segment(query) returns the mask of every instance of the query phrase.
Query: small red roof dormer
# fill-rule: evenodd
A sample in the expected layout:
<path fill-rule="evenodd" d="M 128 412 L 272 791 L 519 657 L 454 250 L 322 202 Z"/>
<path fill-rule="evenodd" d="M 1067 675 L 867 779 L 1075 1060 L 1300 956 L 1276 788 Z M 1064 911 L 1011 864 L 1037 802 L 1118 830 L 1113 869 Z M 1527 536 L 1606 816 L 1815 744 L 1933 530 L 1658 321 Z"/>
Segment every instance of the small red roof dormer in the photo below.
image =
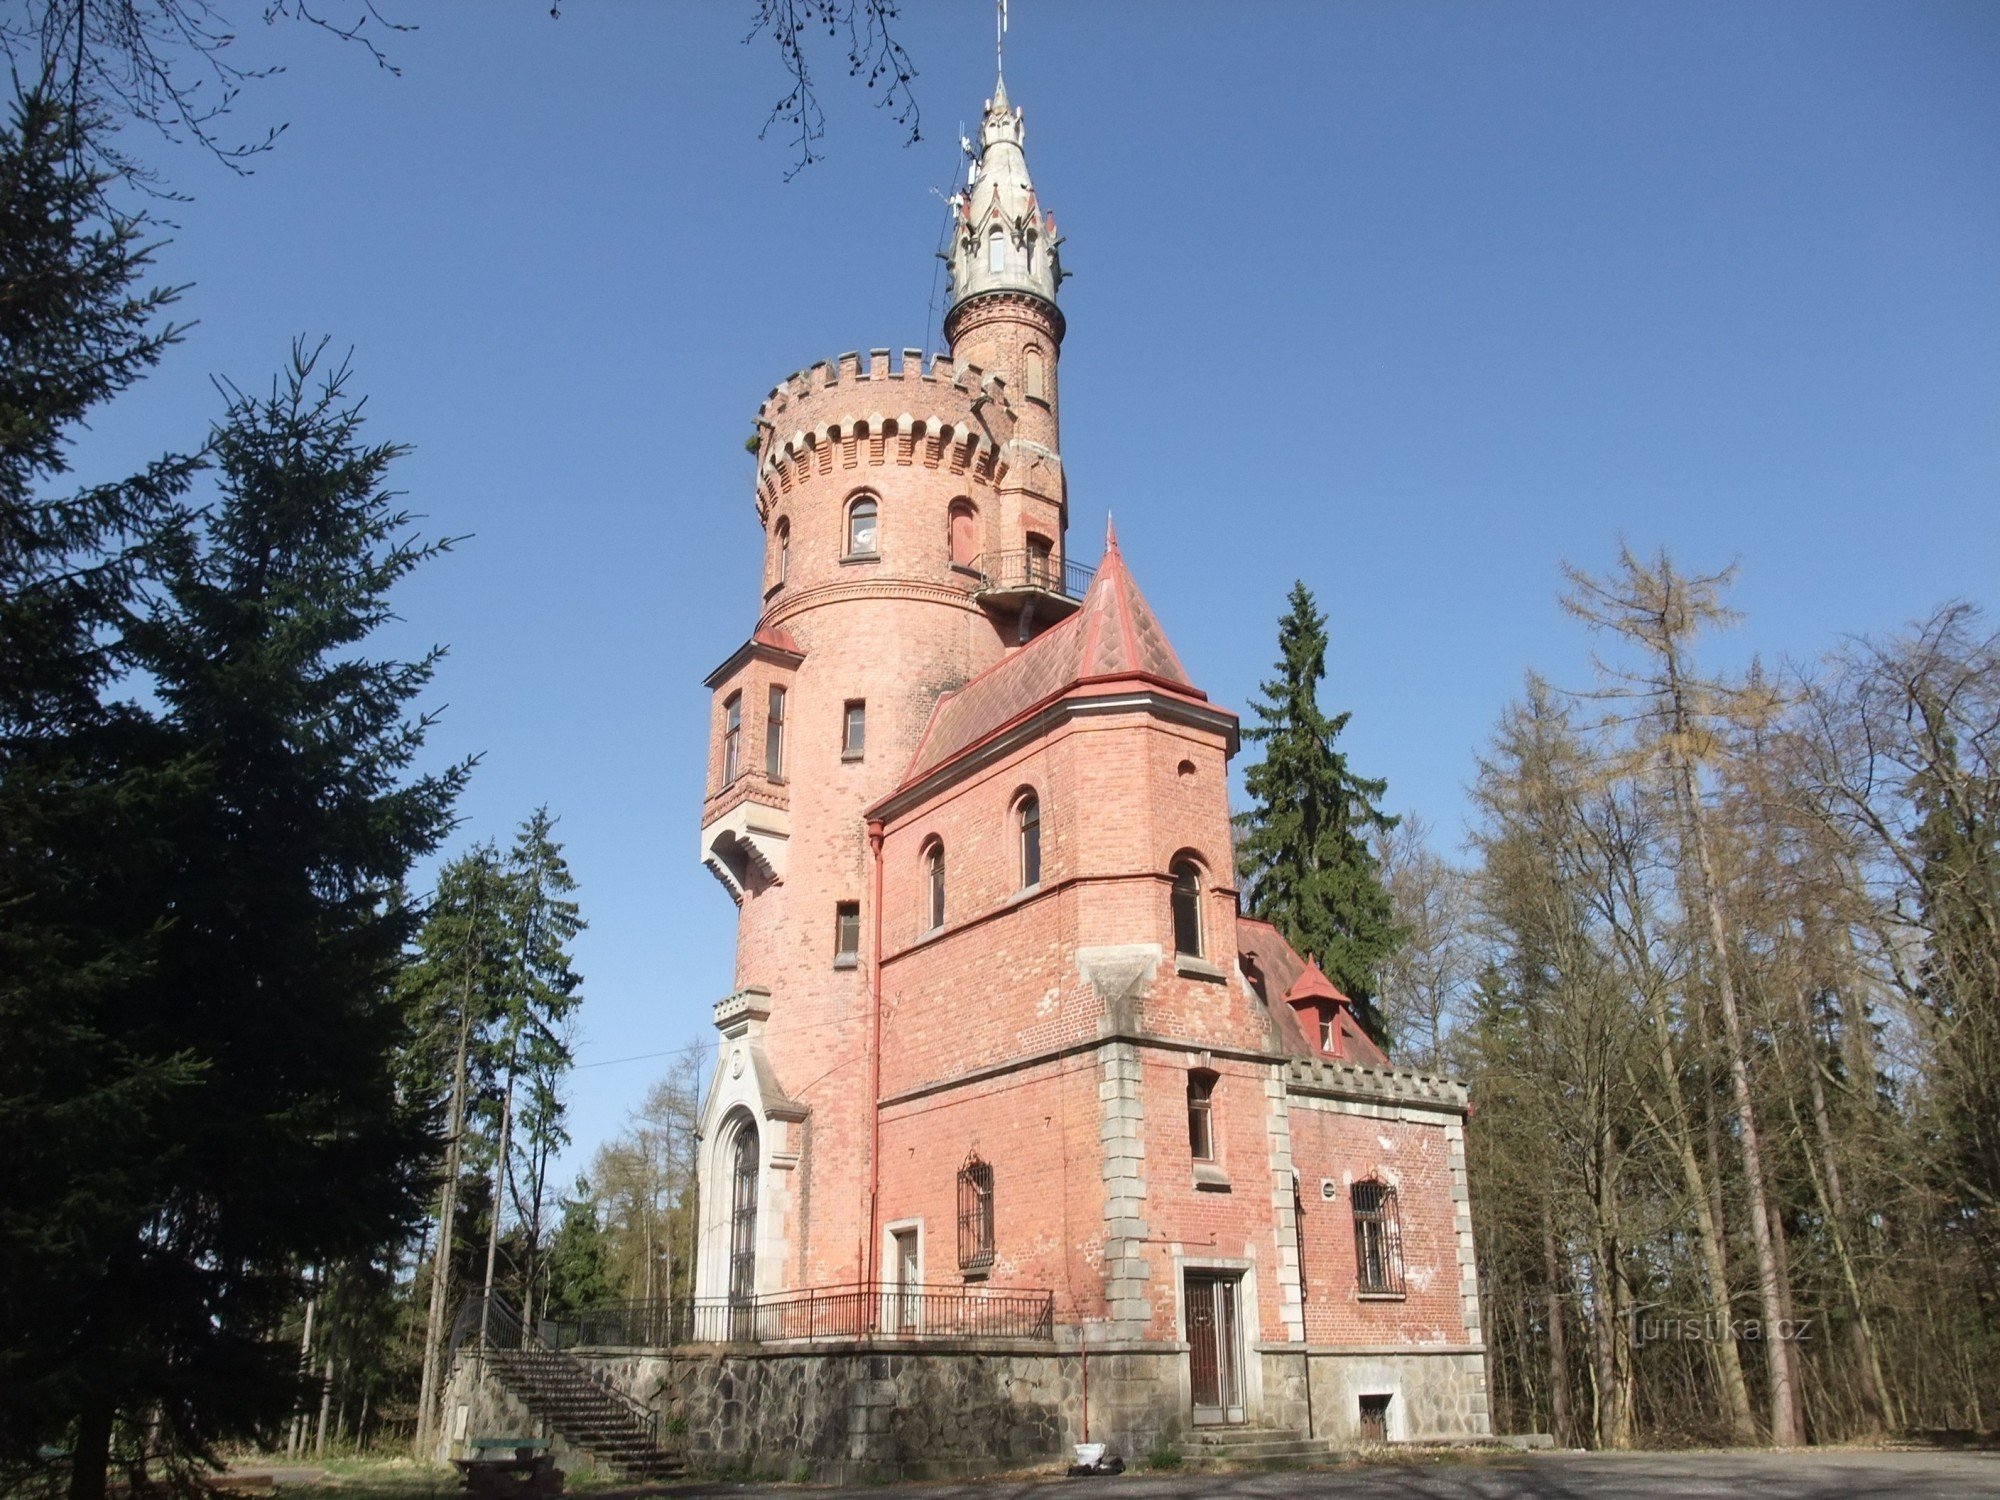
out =
<path fill-rule="evenodd" d="M 1344 1013 L 1350 1010 L 1352 1001 L 1334 986 L 1314 960 L 1309 962 L 1285 994 L 1284 999 L 1297 1012 L 1315 1012 L 1315 1019 L 1331 1005 L 1332 1009 L 1332 1047 L 1329 1055 L 1338 1058 L 1346 1057 L 1345 1041 L 1346 1030 Z M 1317 1034 L 1318 1027 L 1307 1028 L 1308 1038 Z"/>

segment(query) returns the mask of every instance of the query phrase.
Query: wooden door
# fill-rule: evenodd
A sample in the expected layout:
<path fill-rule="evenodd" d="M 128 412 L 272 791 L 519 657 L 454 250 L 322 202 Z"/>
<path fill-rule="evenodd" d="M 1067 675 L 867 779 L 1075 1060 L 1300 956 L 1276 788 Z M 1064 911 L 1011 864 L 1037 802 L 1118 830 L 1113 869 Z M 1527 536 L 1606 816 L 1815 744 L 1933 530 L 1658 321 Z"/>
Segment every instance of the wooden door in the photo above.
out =
<path fill-rule="evenodd" d="M 1193 1420 L 1198 1424 L 1240 1423 L 1245 1419 L 1242 1392 L 1237 1278 L 1210 1273 L 1188 1272 L 1184 1288 L 1186 1335 L 1189 1343 Z"/>

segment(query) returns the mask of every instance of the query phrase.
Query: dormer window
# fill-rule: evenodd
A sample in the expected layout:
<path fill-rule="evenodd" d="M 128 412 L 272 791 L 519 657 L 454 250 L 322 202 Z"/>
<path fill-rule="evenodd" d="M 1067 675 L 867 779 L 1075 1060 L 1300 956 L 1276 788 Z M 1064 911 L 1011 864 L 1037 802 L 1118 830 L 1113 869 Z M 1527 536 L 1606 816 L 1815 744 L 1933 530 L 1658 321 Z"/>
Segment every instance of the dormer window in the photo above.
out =
<path fill-rule="evenodd" d="M 1335 1012 L 1329 1010 L 1320 1012 L 1320 1045 L 1322 1051 L 1330 1054 L 1334 1052 L 1337 1032 L 1337 1021 Z"/>
<path fill-rule="evenodd" d="M 996 227 L 989 236 L 987 243 L 987 264 L 989 272 L 1004 272 L 1007 268 L 1007 249 L 1003 231 Z"/>

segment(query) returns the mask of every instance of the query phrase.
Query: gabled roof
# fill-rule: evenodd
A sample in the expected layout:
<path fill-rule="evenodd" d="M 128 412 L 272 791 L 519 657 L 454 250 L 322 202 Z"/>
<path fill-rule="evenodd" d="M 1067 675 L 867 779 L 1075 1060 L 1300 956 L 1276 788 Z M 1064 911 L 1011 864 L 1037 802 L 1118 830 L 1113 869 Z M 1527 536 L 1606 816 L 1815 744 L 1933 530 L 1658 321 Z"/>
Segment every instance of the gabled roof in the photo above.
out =
<path fill-rule="evenodd" d="M 1308 961 L 1304 969 L 1284 994 L 1285 1002 L 1290 1003 L 1320 999 L 1345 1002 L 1349 999 L 1331 983 L 1315 961 Z"/>
<path fill-rule="evenodd" d="M 939 701 L 904 779 L 905 786 L 1036 707 L 1081 684 L 1124 678 L 1144 679 L 1203 702 L 1207 696 L 1194 688 L 1159 622 L 1123 563 L 1113 530 L 1107 529 L 1106 554 L 1079 611 Z"/>

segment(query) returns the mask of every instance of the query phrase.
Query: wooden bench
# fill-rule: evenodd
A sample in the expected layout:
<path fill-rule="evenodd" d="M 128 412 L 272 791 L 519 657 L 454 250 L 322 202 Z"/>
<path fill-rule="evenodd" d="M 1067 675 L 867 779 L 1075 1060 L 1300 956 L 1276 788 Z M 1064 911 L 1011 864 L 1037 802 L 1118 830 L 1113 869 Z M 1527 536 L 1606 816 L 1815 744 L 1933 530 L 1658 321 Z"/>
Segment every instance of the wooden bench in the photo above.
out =
<path fill-rule="evenodd" d="M 548 1439 L 524 1437 L 479 1437 L 466 1444 L 475 1456 L 452 1461 L 460 1472 L 467 1492 L 478 1500 L 543 1500 L 561 1493 L 564 1476 L 550 1455 Z"/>

